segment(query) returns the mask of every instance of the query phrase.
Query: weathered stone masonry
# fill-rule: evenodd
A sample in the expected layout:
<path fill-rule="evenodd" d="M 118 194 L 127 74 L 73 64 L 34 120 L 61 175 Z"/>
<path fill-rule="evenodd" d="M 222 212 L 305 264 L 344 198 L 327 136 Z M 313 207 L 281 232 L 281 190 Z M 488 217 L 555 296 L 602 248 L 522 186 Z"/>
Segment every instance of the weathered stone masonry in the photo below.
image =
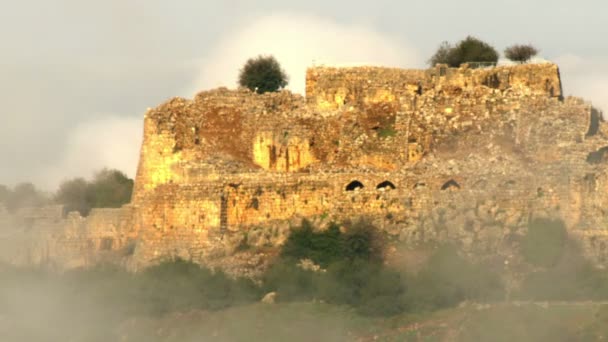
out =
<path fill-rule="evenodd" d="M 319 221 L 340 220 L 366 215 L 390 235 L 412 244 L 428 241 L 457 241 L 465 250 L 498 253 L 512 249 L 531 217 L 552 215 L 564 219 L 572 233 L 583 240 L 589 255 L 606 262 L 606 211 L 608 181 L 605 164 L 606 126 L 599 112 L 580 99 L 563 97 L 559 71 L 553 63 L 482 69 L 436 67 L 425 71 L 367 67 L 353 68 L 312 68 L 307 71 L 306 97 L 284 92 L 258 95 L 245 90 L 219 89 L 200 93 L 192 100 L 175 98 L 146 113 L 144 121 L 144 136 L 132 204 L 115 212 L 124 218 L 99 230 L 115 237 L 111 250 L 117 250 L 130 242 L 135 247 L 124 261 L 135 269 L 166 257 L 178 256 L 207 264 L 234 255 L 238 245 L 275 246 L 284 240 L 290 222 L 305 217 Z M 108 242 L 81 251 L 108 249 Z M 103 236 L 96 230 L 83 236 Z"/>

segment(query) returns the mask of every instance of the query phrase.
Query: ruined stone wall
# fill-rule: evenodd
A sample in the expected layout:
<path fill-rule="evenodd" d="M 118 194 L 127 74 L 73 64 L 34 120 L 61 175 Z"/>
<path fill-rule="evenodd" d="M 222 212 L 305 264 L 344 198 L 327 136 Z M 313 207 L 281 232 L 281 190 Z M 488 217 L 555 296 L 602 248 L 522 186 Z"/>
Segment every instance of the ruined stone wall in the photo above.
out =
<path fill-rule="evenodd" d="M 460 91 L 483 87 L 503 91 L 508 90 L 522 93 L 526 95 L 545 95 L 558 98 L 563 97 L 559 70 L 556 65 L 549 63 L 474 69 L 465 65 L 460 68 L 449 68 L 445 65 L 440 65 L 427 70 L 410 70 L 374 67 L 333 68 L 329 67 L 320 67 L 310 68 L 307 73 L 306 84 L 306 95 L 308 103 L 322 110 L 339 108 L 355 104 L 366 104 L 399 101 L 401 97 L 416 94 L 420 95 L 430 90 Z"/>
<path fill-rule="evenodd" d="M 563 218 L 571 232 L 582 240 L 589 255 L 606 262 L 606 208 L 608 204 L 608 129 L 597 110 L 578 98 L 563 99 L 558 67 L 550 63 L 481 69 L 436 67 L 428 70 L 405 70 L 382 68 L 312 68 L 307 72 L 306 98 L 285 91 L 261 95 L 244 90 L 218 89 L 201 93 L 191 100 L 175 98 L 145 113 L 143 141 L 132 204 L 119 210 L 95 211 L 86 219 L 73 214 L 63 217 L 47 213 L 33 219 L 35 232 L 55 232 L 22 236 L 46 236 L 34 248 L 37 260 L 70 260 L 76 264 L 88 264 L 107 255 L 134 254 L 127 258 L 129 267 L 137 269 L 163 259 L 177 256 L 198 262 L 225 267 L 216 261 L 244 254 L 243 261 L 255 269 L 258 257 L 237 252 L 247 246 L 262 248 L 280 245 L 288 235 L 289 227 L 305 217 L 321 225 L 364 216 L 396 239 L 412 244 L 439 241 L 456 242 L 469 252 L 510 255 L 531 219 L 545 216 Z"/>
<path fill-rule="evenodd" d="M 111 262 L 124 264 L 133 252 L 135 247 L 135 241 L 137 237 L 132 224 L 133 213 L 132 208 L 128 206 L 118 209 L 93 209 L 87 217 L 81 217 L 77 212 L 65 213 L 63 206 L 51 206 L 42 208 L 25 208 L 11 214 L 5 210 L 0 210 L 0 262 L 24 266 L 36 265 L 50 267 L 57 270 L 90 266 L 100 262 Z"/>
<path fill-rule="evenodd" d="M 591 106 L 578 99 L 562 99 L 560 75 L 556 65 L 543 64 L 481 69 L 436 67 L 428 70 L 405 70 L 381 68 L 311 68 L 307 74 L 306 99 L 285 92 L 261 95 L 223 89 L 201 93 L 193 100 L 174 99 L 146 114 L 145 134 L 134 200 L 137 210 L 135 228 L 141 233 L 136 258 L 141 264 L 172 254 L 205 263 L 219 255 L 229 255 L 245 241 L 249 245 L 278 245 L 285 238 L 290 224 L 300 218 L 343 220 L 363 215 L 373 218 L 378 226 L 410 243 L 455 239 L 475 248 L 486 249 L 522 235 L 530 218 L 541 215 L 562 217 L 572 229 L 598 229 L 597 212 L 608 198 L 596 192 L 603 179 L 596 169 L 602 167 L 587 162 L 588 154 L 605 146 L 604 128 Z"/>

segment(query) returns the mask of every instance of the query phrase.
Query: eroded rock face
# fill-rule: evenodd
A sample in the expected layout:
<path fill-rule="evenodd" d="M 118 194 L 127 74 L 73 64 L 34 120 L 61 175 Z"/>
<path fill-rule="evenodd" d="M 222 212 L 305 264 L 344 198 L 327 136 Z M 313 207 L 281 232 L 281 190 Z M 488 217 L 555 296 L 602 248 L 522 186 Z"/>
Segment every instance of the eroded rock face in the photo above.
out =
<path fill-rule="evenodd" d="M 587 252 L 601 262 L 605 261 L 607 191 L 608 181 L 603 150 L 607 147 L 606 126 L 599 112 L 579 98 L 563 99 L 558 68 L 551 63 L 482 69 L 453 69 L 441 66 L 427 70 L 406 70 L 383 68 L 311 68 L 307 74 L 306 98 L 285 91 L 260 95 L 244 90 L 219 89 L 200 93 L 192 100 L 175 98 L 145 113 L 144 137 L 132 202 L 129 208 L 129 228 L 116 229 L 116 235 L 135 236 L 137 243 L 129 264 L 136 269 L 167 257 L 180 257 L 207 264 L 228 263 L 245 247 L 260 249 L 280 245 L 287 237 L 290 223 L 305 217 L 322 223 L 365 216 L 395 238 L 413 244 L 431 241 L 454 241 L 472 253 L 509 253 L 531 218 L 541 216 L 562 217 L 573 234 L 584 240 Z"/>

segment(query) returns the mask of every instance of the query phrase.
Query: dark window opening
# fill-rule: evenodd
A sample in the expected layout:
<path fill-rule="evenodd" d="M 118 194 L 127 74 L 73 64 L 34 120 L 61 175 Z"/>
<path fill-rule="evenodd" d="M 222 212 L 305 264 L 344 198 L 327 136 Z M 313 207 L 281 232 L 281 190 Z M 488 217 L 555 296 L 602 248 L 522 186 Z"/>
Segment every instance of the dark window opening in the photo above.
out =
<path fill-rule="evenodd" d="M 396 189 L 396 186 L 392 183 L 389 181 L 385 181 L 379 184 L 378 184 L 376 188 L 379 189 Z"/>
<path fill-rule="evenodd" d="M 593 108 L 591 110 L 590 119 L 590 123 L 588 131 L 586 135 L 588 137 L 598 134 L 601 118 L 601 114 L 597 109 Z"/>
<path fill-rule="evenodd" d="M 111 238 L 102 238 L 100 246 L 100 250 L 105 251 L 113 250 L 112 249 L 113 243 L 113 239 Z"/>
<path fill-rule="evenodd" d="M 481 83 L 489 88 L 498 89 L 500 85 L 500 81 L 497 74 L 493 74 L 488 76 L 487 76 L 485 80 Z"/>
<path fill-rule="evenodd" d="M 355 191 L 355 190 L 364 188 L 364 186 L 361 182 L 354 180 L 356 181 L 353 181 L 346 186 L 346 191 Z"/>
<path fill-rule="evenodd" d="M 597 151 L 592 152 L 587 155 L 586 161 L 591 164 L 598 164 L 602 162 L 606 159 L 606 155 L 608 152 L 608 146 L 601 148 Z"/>
<path fill-rule="evenodd" d="M 452 179 L 445 183 L 441 188 L 441 190 L 456 189 L 460 189 L 461 187 L 456 181 Z"/>
<path fill-rule="evenodd" d="M 222 235 L 228 230 L 228 200 L 226 196 L 222 195 L 220 199 L 220 231 Z M 236 205 L 236 201 L 235 200 L 234 205 Z"/>
<path fill-rule="evenodd" d="M 252 208 L 256 210 L 259 210 L 259 201 L 257 197 L 254 197 L 250 202 L 247 208 Z"/>

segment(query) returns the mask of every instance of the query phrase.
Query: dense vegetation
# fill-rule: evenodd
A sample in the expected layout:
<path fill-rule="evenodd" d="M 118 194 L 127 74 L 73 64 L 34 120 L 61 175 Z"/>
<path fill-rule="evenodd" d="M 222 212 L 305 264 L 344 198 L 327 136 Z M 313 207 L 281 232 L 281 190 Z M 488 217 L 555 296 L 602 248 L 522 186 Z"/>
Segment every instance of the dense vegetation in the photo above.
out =
<path fill-rule="evenodd" d="M 583 320 L 579 328 L 560 327 L 559 320 L 571 317 L 582 317 L 574 308 L 541 315 L 539 307 L 506 307 L 503 301 L 507 298 L 502 275 L 483 263 L 473 263 L 459 254 L 458 249 L 452 246 L 438 246 L 416 273 L 399 271 L 388 266 L 385 259 L 386 243 L 384 236 L 367 221 L 333 224 L 321 232 L 305 220 L 299 227 L 295 227 L 273 264 L 258 282 L 247 279 L 234 279 L 219 271 L 213 271 L 187 261 L 179 260 L 167 261 L 137 273 L 129 273 L 117 267 L 107 266 L 69 271 L 63 274 L 48 273 L 42 270 L 24 270 L 0 265 L 0 318 L 7 317 L 18 322 L 10 337 L 16 340 L 65 340 L 68 336 L 74 341 L 116 340 L 116 328 L 133 317 L 149 320 L 163 320 L 176 313 L 224 311 L 246 315 L 272 316 L 277 328 L 276 334 L 289 333 L 277 322 L 288 318 L 309 320 L 307 324 L 324 324 L 311 316 L 325 317 L 331 311 L 330 321 L 349 325 L 351 330 L 358 330 L 360 324 L 378 326 L 377 317 L 434 317 L 435 322 L 442 319 L 438 311 L 456 307 L 463 302 L 492 303 L 492 310 L 486 313 L 474 310 L 465 314 L 477 318 L 447 323 L 457 326 L 464 324 L 468 328 L 459 332 L 468 339 L 478 340 L 494 339 L 496 332 L 504 330 L 505 339 L 552 338 L 560 335 L 534 326 L 531 322 L 561 329 L 564 339 L 597 338 L 604 327 L 591 315 Z M 522 256 L 530 268 L 520 288 L 512 294 L 511 299 L 535 301 L 563 301 L 608 300 L 608 277 L 583 258 L 577 245 L 568 238 L 562 221 L 540 219 L 531 222 L 528 234 L 521 239 Z M 276 293 L 277 306 L 267 306 L 265 310 L 253 304 L 271 291 Z M 244 323 L 248 332 L 257 336 L 276 336 L 267 331 L 261 332 L 251 321 Z M 215 330 L 232 331 L 226 327 L 209 327 L 199 334 L 212 338 Z M 348 333 L 340 331 L 339 335 L 324 331 L 318 336 L 339 336 L 341 340 L 348 340 Z M 303 309 L 311 315 L 303 318 L 290 311 Z M 501 329 L 503 322 L 508 322 L 514 329 Z M 601 309 L 596 314 L 605 316 L 607 310 Z M 300 303 L 313 303 L 318 310 Z M 206 321 L 215 321 L 214 316 L 205 316 Z M 288 310 L 274 317 L 276 310 Z M 44 331 L 44 338 L 34 335 Z M 148 335 L 140 340 L 154 340 Z M 146 335 L 140 328 L 137 334 Z M 457 312 L 468 309 L 451 309 Z"/>
<path fill-rule="evenodd" d="M 285 87 L 288 83 L 288 77 L 284 70 L 281 67 L 278 61 L 272 56 L 257 56 L 259 57 L 249 59 L 242 68 L 239 75 L 239 85 L 247 88 L 260 94 L 277 91 Z"/>
<path fill-rule="evenodd" d="M 530 59 L 538 54 L 538 50 L 534 46 L 530 45 L 524 45 L 516 44 L 505 49 L 504 54 L 506 58 L 512 61 L 523 63 L 529 61 Z"/>
<path fill-rule="evenodd" d="M 424 312 L 455 305 L 465 300 L 475 300 L 482 301 L 502 299 L 504 292 L 499 276 L 488 268 L 481 265 L 476 265 L 459 256 L 456 249 L 449 246 L 439 247 L 418 274 L 402 274 L 385 266 L 384 259 L 384 241 L 377 229 L 365 221 L 350 224 L 343 234 L 337 225 L 331 225 L 326 231 L 317 231 L 305 220 L 302 225 L 293 231 L 283 248 L 280 259 L 267 273 L 265 279 L 266 290 L 277 290 L 279 299 L 284 301 L 317 299 L 336 304 L 344 304 L 355 307 L 358 312 L 367 315 L 394 315 L 405 311 L 416 312 Z M 321 272 L 308 269 L 296 265 L 304 258 L 323 268 Z"/>
<path fill-rule="evenodd" d="M 60 185 L 55 194 L 47 193 L 38 189 L 31 183 L 21 183 L 12 188 L 0 184 L 0 202 L 10 213 L 20 208 L 39 207 L 55 203 L 65 205 L 66 211 L 78 211 L 81 215 L 86 216 L 92 208 L 117 208 L 129 202 L 132 194 L 134 182 L 121 171 L 113 169 L 103 169 L 95 174 L 93 179 L 89 181 L 80 177 L 65 181 Z"/>
<path fill-rule="evenodd" d="M 451 67 L 459 67 L 461 64 L 474 62 L 477 63 L 483 63 L 494 64 L 498 61 L 499 55 L 497 51 L 489 44 L 474 37 L 469 36 L 453 46 L 448 42 L 443 42 L 433 56 L 429 60 L 430 66 L 434 66 L 437 64 L 447 64 Z"/>
<path fill-rule="evenodd" d="M 103 169 L 97 173 L 91 181 L 88 181 L 83 178 L 77 178 L 63 182 L 60 186 L 54 198 L 55 202 L 65 205 L 67 211 L 79 211 L 81 215 L 86 216 L 92 208 L 117 208 L 129 202 L 131 197 L 134 183 L 133 180 L 128 178 L 125 174 L 120 171 L 116 170 Z"/>

